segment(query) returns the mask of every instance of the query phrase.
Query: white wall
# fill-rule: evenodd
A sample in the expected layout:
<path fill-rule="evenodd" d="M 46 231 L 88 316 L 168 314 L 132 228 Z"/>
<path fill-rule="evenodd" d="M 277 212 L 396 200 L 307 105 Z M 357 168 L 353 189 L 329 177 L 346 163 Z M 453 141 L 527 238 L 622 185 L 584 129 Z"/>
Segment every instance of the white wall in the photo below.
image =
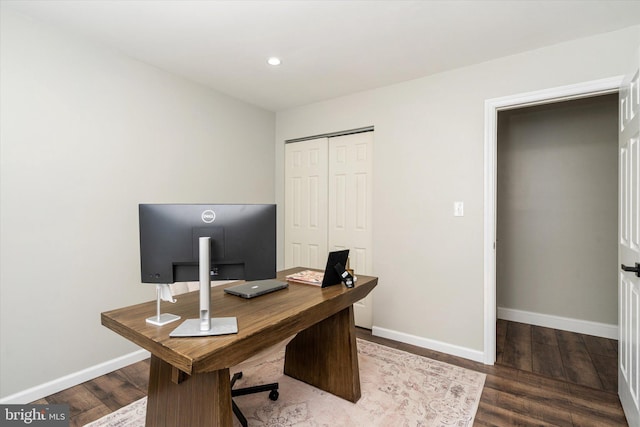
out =
<path fill-rule="evenodd" d="M 618 264 L 617 228 L 618 210 L 618 94 L 601 96 L 500 112 L 498 116 L 497 173 L 497 278 L 496 293 L 498 307 L 618 326 Z"/>
<path fill-rule="evenodd" d="M 373 296 L 374 330 L 383 330 L 396 338 L 469 355 L 483 361 L 483 180 L 484 100 L 619 75 L 625 72 L 626 55 L 640 44 L 640 26 L 507 57 L 395 85 L 368 91 L 278 113 L 276 121 L 276 196 L 279 203 L 283 202 L 283 140 L 370 125 L 375 126 L 374 157 L 374 272 L 380 279 Z M 453 217 L 453 201 L 464 201 L 465 217 Z"/>
<path fill-rule="evenodd" d="M 5 397 L 136 350 L 136 346 L 100 325 L 100 312 L 155 298 L 154 287 L 140 283 L 138 253 L 137 204 L 144 202 L 231 202 L 274 203 L 274 114 L 243 103 L 78 38 L 47 28 L 2 8 L 0 41 L 1 201 L 0 331 L 1 397 Z"/>

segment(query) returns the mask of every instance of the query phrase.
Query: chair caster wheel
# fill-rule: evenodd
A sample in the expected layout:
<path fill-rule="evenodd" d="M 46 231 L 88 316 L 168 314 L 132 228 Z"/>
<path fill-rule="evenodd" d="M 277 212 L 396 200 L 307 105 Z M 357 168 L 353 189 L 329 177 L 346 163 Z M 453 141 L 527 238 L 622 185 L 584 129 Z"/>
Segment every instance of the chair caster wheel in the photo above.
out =
<path fill-rule="evenodd" d="M 272 390 L 269 394 L 269 396 L 268 396 L 270 400 L 275 401 L 277 400 L 279 396 L 279 392 L 276 390 Z"/>

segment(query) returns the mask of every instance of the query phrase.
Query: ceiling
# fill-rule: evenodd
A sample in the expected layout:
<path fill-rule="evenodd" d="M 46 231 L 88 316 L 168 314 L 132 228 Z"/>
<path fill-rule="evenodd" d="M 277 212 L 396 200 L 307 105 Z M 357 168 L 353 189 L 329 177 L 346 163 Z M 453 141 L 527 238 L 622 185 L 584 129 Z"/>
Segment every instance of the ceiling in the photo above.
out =
<path fill-rule="evenodd" d="M 540 47 L 640 24 L 640 1 L 589 0 L 585 1 L 536 1 L 532 0 L 470 1 L 382 1 L 298 1 L 130 0 L 72 0 L 1 0 L 1 5 L 72 33 L 83 35 L 119 50 L 125 54 L 207 86 L 233 97 L 272 111 L 277 111 L 412 79 Z M 278 68 L 265 63 L 269 56 L 279 56 L 283 62 Z"/>

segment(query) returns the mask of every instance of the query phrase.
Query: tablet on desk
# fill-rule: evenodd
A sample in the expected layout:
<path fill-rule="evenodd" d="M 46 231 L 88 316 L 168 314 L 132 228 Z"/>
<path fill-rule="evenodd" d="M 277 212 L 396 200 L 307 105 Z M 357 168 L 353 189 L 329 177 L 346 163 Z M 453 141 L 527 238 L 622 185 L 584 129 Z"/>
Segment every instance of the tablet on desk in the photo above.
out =
<path fill-rule="evenodd" d="M 344 250 L 329 252 L 324 273 L 313 270 L 304 270 L 286 276 L 286 280 L 314 285 L 320 285 L 322 288 L 342 283 L 342 278 L 335 267 L 339 264 L 344 268 L 347 264 L 349 249 Z"/>
<path fill-rule="evenodd" d="M 336 251 L 329 253 L 322 283 L 322 288 L 326 287 L 339 284 L 342 282 L 342 279 L 338 273 L 335 269 L 336 264 L 341 264 L 342 266 L 346 266 L 349 253 L 349 248 L 344 250 Z"/>
<path fill-rule="evenodd" d="M 239 296 L 243 298 L 252 298 L 282 289 L 287 288 L 288 287 L 288 283 L 272 279 L 268 279 L 266 280 L 251 281 L 242 284 L 229 287 L 224 289 L 225 292 L 229 294 Z"/>

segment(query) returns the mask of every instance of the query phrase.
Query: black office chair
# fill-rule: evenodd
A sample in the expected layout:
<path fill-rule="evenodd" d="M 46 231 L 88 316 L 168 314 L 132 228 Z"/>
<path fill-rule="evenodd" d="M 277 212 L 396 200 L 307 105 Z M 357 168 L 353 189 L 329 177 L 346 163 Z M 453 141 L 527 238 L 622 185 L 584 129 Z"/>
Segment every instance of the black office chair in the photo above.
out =
<path fill-rule="evenodd" d="M 278 383 L 273 383 L 237 389 L 233 389 L 235 382 L 243 377 L 242 371 L 234 374 L 231 380 L 231 389 L 232 398 L 239 396 L 269 391 L 270 391 L 268 398 L 274 401 L 278 400 L 279 395 L 278 388 Z M 248 425 L 247 421 L 237 405 L 232 399 L 232 408 L 235 415 L 243 427 L 247 427 Z"/>

